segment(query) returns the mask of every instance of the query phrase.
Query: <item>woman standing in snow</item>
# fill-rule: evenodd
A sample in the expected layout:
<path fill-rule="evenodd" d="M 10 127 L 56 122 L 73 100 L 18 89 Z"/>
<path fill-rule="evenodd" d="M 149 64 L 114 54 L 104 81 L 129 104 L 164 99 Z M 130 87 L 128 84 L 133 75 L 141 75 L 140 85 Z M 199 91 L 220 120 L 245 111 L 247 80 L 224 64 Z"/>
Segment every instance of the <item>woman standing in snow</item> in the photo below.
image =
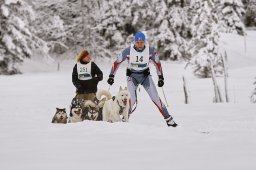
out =
<path fill-rule="evenodd" d="M 91 56 L 87 50 L 82 50 L 78 56 L 77 58 L 77 62 L 75 65 L 73 69 L 72 77 L 72 81 L 73 83 L 76 88 L 76 94 L 75 98 L 81 100 L 93 100 L 96 96 L 98 82 L 102 80 L 103 78 L 103 74 L 101 70 L 99 68 L 92 60 Z"/>

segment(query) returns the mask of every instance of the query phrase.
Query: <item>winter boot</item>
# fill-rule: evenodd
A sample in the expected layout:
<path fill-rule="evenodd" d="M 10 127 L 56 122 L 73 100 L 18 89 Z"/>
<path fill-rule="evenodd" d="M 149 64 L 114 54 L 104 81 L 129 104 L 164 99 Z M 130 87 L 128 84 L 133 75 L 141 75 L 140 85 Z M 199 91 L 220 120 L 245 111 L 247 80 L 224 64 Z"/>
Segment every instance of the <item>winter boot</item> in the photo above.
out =
<path fill-rule="evenodd" d="M 177 124 L 176 124 L 171 116 L 169 118 L 165 119 L 165 120 L 167 124 L 167 126 L 170 126 L 175 127 L 179 125 Z"/>

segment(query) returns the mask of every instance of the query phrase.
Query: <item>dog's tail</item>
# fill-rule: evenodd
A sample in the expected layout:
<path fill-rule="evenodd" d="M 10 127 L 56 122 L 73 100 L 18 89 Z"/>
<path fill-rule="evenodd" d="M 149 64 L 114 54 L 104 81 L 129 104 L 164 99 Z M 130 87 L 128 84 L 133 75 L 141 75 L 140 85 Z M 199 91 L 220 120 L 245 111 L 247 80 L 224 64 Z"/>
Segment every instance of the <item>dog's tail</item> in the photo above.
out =
<path fill-rule="evenodd" d="M 112 95 L 110 94 L 111 93 L 105 90 L 98 90 L 96 94 L 97 99 L 101 101 L 102 100 L 105 98 L 105 100 L 110 100 L 112 97 Z"/>

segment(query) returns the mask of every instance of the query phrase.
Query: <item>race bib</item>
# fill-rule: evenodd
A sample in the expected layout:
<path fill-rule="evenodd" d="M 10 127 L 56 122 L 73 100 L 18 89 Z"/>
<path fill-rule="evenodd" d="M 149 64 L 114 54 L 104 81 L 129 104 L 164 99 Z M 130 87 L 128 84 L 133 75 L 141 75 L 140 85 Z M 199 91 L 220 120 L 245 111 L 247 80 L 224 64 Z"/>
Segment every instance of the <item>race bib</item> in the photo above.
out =
<path fill-rule="evenodd" d="M 81 80 L 87 80 L 92 79 L 91 72 L 91 62 L 90 62 L 86 64 L 82 64 L 79 62 L 78 61 L 77 65 L 78 79 Z"/>
<path fill-rule="evenodd" d="M 127 66 L 131 69 L 141 71 L 139 70 L 144 70 L 148 68 L 149 66 L 149 48 L 148 44 L 146 44 L 146 48 L 141 52 L 139 52 L 134 49 L 134 45 L 132 43 L 130 50 L 130 59 L 129 66 Z"/>

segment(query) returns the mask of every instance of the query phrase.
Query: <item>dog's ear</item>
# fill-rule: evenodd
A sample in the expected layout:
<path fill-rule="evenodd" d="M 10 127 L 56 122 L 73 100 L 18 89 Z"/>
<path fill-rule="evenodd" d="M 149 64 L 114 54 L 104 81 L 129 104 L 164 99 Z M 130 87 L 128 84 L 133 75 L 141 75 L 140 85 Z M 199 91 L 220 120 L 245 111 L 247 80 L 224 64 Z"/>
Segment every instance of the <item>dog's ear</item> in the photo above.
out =
<path fill-rule="evenodd" d="M 52 118 L 52 122 L 50 123 L 55 123 L 55 116 Z"/>
<path fill-rule="evenodd" d="M 101 108 L 104 106 L 105 100 L 104 101 L 100 101 L 98 105 L 100 109 Z"/>
<path fill-rule="evenodd" d="M 127 88 L 126 86 L 124 90 L 127 90 Z"/>
<path fill-rule="evenodd" d="M 123 86 L 120 86 L 119 91 L 123 90 L 122 87 Z"/>

